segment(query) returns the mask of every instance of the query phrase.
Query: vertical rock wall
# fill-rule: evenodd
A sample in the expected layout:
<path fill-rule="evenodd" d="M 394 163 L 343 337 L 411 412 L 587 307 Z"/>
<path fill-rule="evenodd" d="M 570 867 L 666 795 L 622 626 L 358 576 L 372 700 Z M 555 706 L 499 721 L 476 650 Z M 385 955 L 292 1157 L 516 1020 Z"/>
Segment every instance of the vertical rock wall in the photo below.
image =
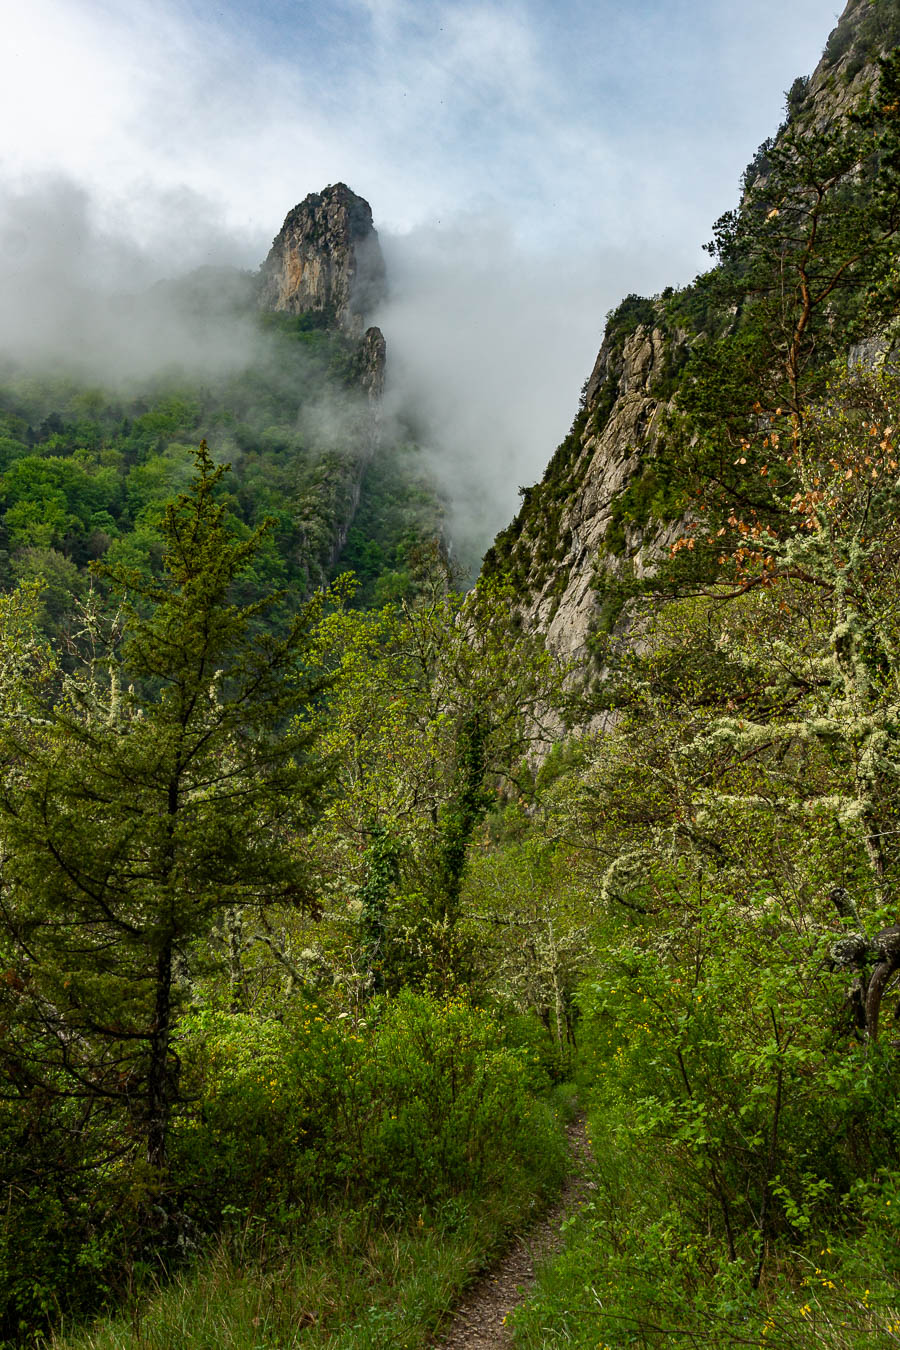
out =
<path fill-rule="evenodd" d="M 365 316 L 373 311 L 385 294 L 385 267 L 369 204 L 341 182 L 309 195 L 288 214 L 261 269 L 259 303 L 262 309 L 296 314 L 307 313 L 320 315 L 326 327 L 335 327 L 353 337 L 363 337 Z"/>

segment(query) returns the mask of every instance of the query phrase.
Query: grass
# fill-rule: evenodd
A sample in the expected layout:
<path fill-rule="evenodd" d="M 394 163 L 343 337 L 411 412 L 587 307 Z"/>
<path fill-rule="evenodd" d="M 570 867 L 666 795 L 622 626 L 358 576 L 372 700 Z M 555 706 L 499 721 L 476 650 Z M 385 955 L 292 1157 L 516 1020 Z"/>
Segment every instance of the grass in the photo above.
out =
<path fill-rule="evenodd" d="M 146 1291 L 121 1315 L 104 1318 L 88 1328 L 60 1330 L 45 1343 L 46 1350 L 261 1350 L 413 1350 L 427 1345 L 470 1282 L 504 1246 L 511 1232 L 539 1214 L 562 1179 L 562 1166 L 550 1161 L 544 1179 L 512 1174 L 502 1195 L 450 1199 L 430 1211 L 389 1224 L 372 1211 L 340 1206 L 319 1214 L 301 1232 L 289 1236 L 270 1231 L 259 1222 L 221 1240 L 194 1267 Z M 571 1092 L 555 1091 L 559 1119 L 572 1115 Z"/>
<path fill-rule="evenodd" d="M 294 1346 L 348 1347 L 417 1346 L 439 1319 L 459 1279 L 479 1253 L 477 1223 L 451 1235 L 427 1228 L 367 1230 L 357 1214 L 333 1215 L 331 1227 L 332 1249 L 282 1250 L 255 1243 L 251 1254 L 241 1242 L 222 1242 L 197 1270 L 148 1295 L 127 1317 L 109 1321 L 74 1339 L 59 1337 L 51 1344 L 65 1350 L 169 1350 L 174 1346 L 194 1350 L 290 1350 Z"/>
<path fill-rule="evenodd" d="M 101 1321 L 90 1330 L 56 1336 L 48 1343 L 55 1350 L 263 1350 L 389 1350 L 411 1350 L 425 1344 L 464 1286 L 499 1244 L 520 1213 L 520 1207 L 494 1206 L 388 1226 L 376 1225 L 358 1212 L 346 1209 L 322 1218 L 304 1238 L 290 1243 L 257 1232 L 222 1240 L 196 1268 L 145 1294 L 126 1315 Z"/>

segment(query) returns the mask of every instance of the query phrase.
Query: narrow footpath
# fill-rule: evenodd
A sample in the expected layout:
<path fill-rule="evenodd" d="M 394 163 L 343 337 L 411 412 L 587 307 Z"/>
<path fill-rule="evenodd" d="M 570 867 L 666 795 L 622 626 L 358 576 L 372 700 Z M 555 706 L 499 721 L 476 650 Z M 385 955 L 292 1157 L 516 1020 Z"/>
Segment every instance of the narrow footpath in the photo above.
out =
<path fill-rule="evenodd" d="M 512 1345 L 512 1335 L 506 1325 L 506 1317 L 525 1300 L 535 1280 L 535 1265 L 563 1247 L 562 1223 L 584 1202 L 593 1186 L 586 1175 L 591 1153 L 584 1117 L 579 1117 L 566 1128 L 575 1167 L 558 1200 L 543 1216 L 517 1237 L 504 1256 L 477 1281 L 458 1308 L 443 1339 L 437 1342 L 437 1350 L 508 1350 Z"/>

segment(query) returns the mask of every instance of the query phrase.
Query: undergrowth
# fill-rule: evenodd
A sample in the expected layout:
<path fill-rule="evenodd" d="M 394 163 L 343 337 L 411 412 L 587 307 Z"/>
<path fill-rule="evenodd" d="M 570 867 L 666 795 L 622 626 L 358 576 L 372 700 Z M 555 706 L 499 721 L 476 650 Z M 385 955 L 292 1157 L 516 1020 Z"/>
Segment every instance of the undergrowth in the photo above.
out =
<path fill-rule="evenodd" d="M 231 1350 L 314 1350 L 408 1350 L 425 1345 L 469 1278 L 487 1261 L 513 1223 L 526 1214 L 535 1197 L 520 1189 L 483 1205 L 447 1202 L 434 1212 L 389 1225 L 347 1207 L 321 1214 L 300 1239 L 273 1236 L 251 1224 L 231 1238 L 220 1240 L 214 1251 L 193 1270 L 147 1293 L 128 1313 L 79 1334 L 56 1336 L 49 1344 L 55 1350 Z"/>
<path fill-rule="evenodd" d="M 219 1236 L 203 1257 L 165 1282 L 158 1277 L 133 1296 L 120 1315 L 103 1319 L 88 1328 L 64 1327 L 42 1344 L 49 1350 L 234 1350 L 412 1350 L 427 1345 L 468 1284 L 503 1247 L 511 1232 L 535 1218 L 559 1189 L 568 1164 L 562 1127 L 573 1111 L 572 1089 L 560 1086 L 535 1106 L 531 1124 L 543 1147 L 525 1165 L 511 1156 L 506 1174 L 478 1193 L 459 1192 L 431 1203 L 418 1202 L 391 1219 L 378 1202 L 362 1205 L 338 1198 L 287 1230 L 261 1217 L 248 1216 L 232 1231 Z"/>

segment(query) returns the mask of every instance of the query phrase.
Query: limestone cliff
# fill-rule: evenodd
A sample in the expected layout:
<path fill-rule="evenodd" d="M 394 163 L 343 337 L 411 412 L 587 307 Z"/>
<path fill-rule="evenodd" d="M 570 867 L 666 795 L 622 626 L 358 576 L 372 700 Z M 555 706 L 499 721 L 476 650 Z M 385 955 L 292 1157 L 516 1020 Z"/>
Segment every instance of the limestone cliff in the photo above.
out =
<path fill-rule="evenodd" d="M 260 271 L 259 305 L 264 309 L 293 314 L 320 315 L 326 326 L 334 326 L 351 336 L 362 337 L 365 318 L 383 298 L 385 289 L 385 267 L 369 204 L 340 182 L 308 196 L 288 214 Z"/>
<path fill-rule="evenodd" d="M 257 307 L 271 314 L 295 317 L 313 336 L 329 334 L 336 365 L 342 369 L 339 422 L 343 436 L 340 451 L 327 454 L 315 473 L 314 531 L 322 535 L 323 522 L 328 522 L 327 534 L 317 547 L 326 574 L 333 569 L 344 548 L 359 507 L 364 476 L 379 444 L 381 432 L 381 400 L 385 376 L 386 350 L 384 337 L 378 327 L 365 328 L 365 317 L 384 298 L 385 268 L 369 203 L 340 182 L 308 196 L 289 212 L 257 277 Z"/>
<path fill-rule="evenodd" d="M 720 335 L 732 321 L 728 313 L 710 314 L 697 287 L 678 292 L 667 291 L 652 300 L 630 295 L 608 318 L 605 336 L 570 433 L 553 457 L 541 483 L 524 490 L 521 510 L 485 556 L 485 571 L 510 573 L 522 598 L 523 619 L 546 633 L 553 649 L 590 672 L 592 637 L 600 630 L 626 634 L 630 620 L 629 608 L 609 604 L 604 579 L 613 574 L 627 584 L 650 575 L 685 528 L 684 504 L 668 496 L 664 468 L 667 414 L 674 412 L 693 346 L 708 340 L 711 326 Z M 846 115 L 876 78 L 878 57 L 900 43 L 900 6 L 880 0 L 850 0 L 812 77 L 797 79 L 788 96 L 787 117 L 813 136 Z M 763 144 L 745 174 L 745 192 L 757 180 L 764 183 L 772 142 Z"/>
<path fill-rule="evenodd" d="M 587 663 L 591 635 L 602 617 L 597 588 L 598 574 L 607 568 L 626 569 L 639 578 L 652 569 L 660 548 L 678 536 L 679 522 L 625 520 L 618 508 L 629 488 L 645 479 L 645 463 L 658 442 L 663 415 L 669 403 L 668 389 L 673 350 L 685 345 L 685 335 L 665 333 L 654 321 L 654 304 L 631 296 L 611 318 L 601 350 L 585 387 L 582 404 L 571 431 L 551 461 L 542 483 L 523 492 L 523 505 L 514 523 L 497 539 L 485 558 L 486 570 L 510 570 L 520 592 L 528 621 L 545 632 L 554 651 L 568 659 Z M 636 307 L 643 318 L 632 326 Z"/>

